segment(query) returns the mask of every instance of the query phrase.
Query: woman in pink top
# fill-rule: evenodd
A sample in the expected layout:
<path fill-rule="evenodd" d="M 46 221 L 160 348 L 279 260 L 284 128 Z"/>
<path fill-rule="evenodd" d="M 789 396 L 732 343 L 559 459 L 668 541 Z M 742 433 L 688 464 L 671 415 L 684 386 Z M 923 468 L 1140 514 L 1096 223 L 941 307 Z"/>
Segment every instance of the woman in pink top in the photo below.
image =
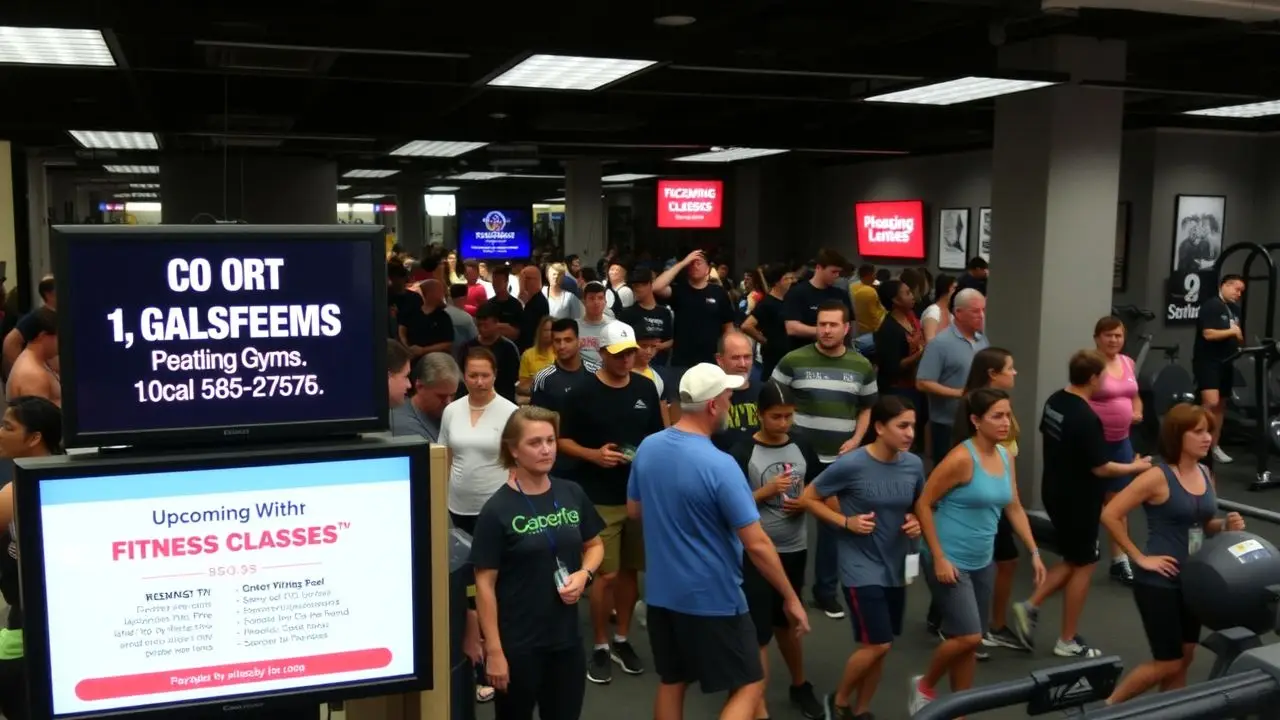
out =
<path fill-rule="evenodd" d="M 1119 319 L 1110 316 L 1100 319 L 1096 324 L 1094 338 L 1097 350 L 1104 354 L 1108 361 L 1100 386 L 1089 401 L 1094 411 L 1102 421 L 1105 439 L 1109 447 L 1111 460 L 1124 463 L 1133 462 L 1135 455 L 1130 439 L 1131 426 L 1142 421 L 1143 407 L 1139 394 L 1134 360 L 1122 353 L 1125 341 L 1125 327 Z M 1112 556 L 1110 577 L 1127 585 L 1132 583 L 1133 576 L 1127 556 L 1113 540 L 1111 544 Z M 1104 500 L 1109 503 L 1133 478 L 1122 476 L 1110 480 Z"/>

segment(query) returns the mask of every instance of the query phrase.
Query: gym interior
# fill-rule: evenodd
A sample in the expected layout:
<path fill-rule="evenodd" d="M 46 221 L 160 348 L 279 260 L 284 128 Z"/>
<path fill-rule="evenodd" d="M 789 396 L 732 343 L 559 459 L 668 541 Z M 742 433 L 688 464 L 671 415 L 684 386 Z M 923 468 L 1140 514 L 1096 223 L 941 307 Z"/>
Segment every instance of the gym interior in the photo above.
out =
<path fill-rule="evenodd" d="M 919 0 L 831 5 L 754 0 L 727 5 L 696 0 L 487 7 L 464 4 L 415 9 L 377 0 L 342 10 L 265 4 L 8 3 L 0 16 L 0 280 L 16 314 L 39 306 L 38 281 L 54 270 L 53 225 L 294 224 L 383 226 L 387 243 L 417 257 L 434 243 L 453 249 L 470 208 L 517 208 L 526 214 L 531 241 L 593 266 L 611 248 L 628 247 L 662 259 L 702 248 L 739 274 L 769 262 L 804 264 L 822 248 L 893 271 L 918 266 L 957 277 L 975 256 L 990 263 L 987 326 L 992 343 L 1011 350 L 1020 370 L 1013 405 L 1024 431 L 1017 476 L 1024 502 L 1035 509 L 1043 470 L 1035 421 L 1046 398 L 1065 384 L 1066 357 L 1091 343 L 1096 320 L 1111 313 L 1124 320 L 1148 416 L 1134 435 L 1140 452 L 1154 452 L 1159 413 L 1195 393 L 1190 363 L 1198 310 L 1226 272 L 1245 277 L 1241 319 L 1247 350 L 1236 362 L 1222 445 L 1232 462 L 1215 464 L 1219 498 L 1256 509 L 1248 531 L 1280 546 L 1280 458 L 1280 329 L 1275 328 L 1280 283 L 1280 90 L 1280 6 L 1200 0 Z M 1150 656 L 1128 590 L 1099 571 L 1081 625 L 1097 644 L 1130 667 Z M 587 688 L 584 717 L 649 718 L 656 678 L 650 673 Z M 846 628 L 813 613 L 815 631 L 804 640 L 814 686 L 832 688 L 852 644 Z M 937 645 L 922 629 L 928 595 L 908 592 L 907 629 L 886 662 L 884 677 L 906 681 Z M 1019 679 L 1067 660 L 998 650 L 978 668 L 978 687 Z M 890 687 L 872 708 L 881 717 L 905 717 L 898 688 Z M 693 192 L 712 199 L 706 209 L 689 213 L 670 201 Z M 714 714 L 721 698 L 690 694 L 688 713 Z M 869 233 L 876 214 L 894 216 L 894 239 Z M 1215 658 L 1201 651 L 1191 672 L 1194 683 L 1208 677 Z M 786 680 L 779 674 L 768 689 L 785 717 Z M 1026 702 L 980 714 L 990 718 L 1024 717 Z M 1019 571 L 1014 598 L 1030 593 L 1029 573 Z"/>

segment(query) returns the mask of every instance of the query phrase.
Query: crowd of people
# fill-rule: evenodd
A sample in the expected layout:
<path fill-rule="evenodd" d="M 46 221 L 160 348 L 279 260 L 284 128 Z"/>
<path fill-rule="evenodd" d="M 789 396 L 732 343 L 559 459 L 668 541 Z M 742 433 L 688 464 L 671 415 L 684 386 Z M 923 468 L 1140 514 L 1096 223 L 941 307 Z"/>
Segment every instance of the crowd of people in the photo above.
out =
<path fill-rule="evenodd" d="M 1019 494 L 1015 463 L 1021 431 L 1009 401 L 1018 377 L 1012 353 L 990 345 L 985 332 L 987 263 L 976 257 L 959 278 L 863 265 L 854 271 L 839 254 L 824 249 L 806 269 L 767 264 L 735 280 L 698 250 L 663 264 L 631 263 L 611 251 L 592 274 L 578 259 L 504 267 L 447 257 L 415 286 L 398 258 L 388 271 L 398 351 L 392 353 L 393 432 L 420 434 L 450 447 L 449 510 L 456 526 L 472 532 L 477 594 L 468 649 L 479 668 L 476 701 L 494 700 L 499 720 L 578 718 L 587 682 L 607 686 L 615 671 L 658 674 L 655 718 L 680 718 L 687 687 L 728 695 L 720 717 L 753 720 L 772 716 L 764 695 L 768 645 L 776 642 L 790 681 L 789 700 L 804 717 L 867 720 L 885 659 L 903 629 L 906 587 L 922 574 L 932 600 L 925 626 L 940 639 L 935 654 L 911 681 L 910 714 L 930 703 L 944 675 L 952 692 L 967 689 L 990 647 L 1033 652 L 1042 603 L 1058 592 L 1065 600 L 1052 653 L 1072 659 L 1101 655 L 1077 627 L 1100 553 L 1100 528 L 1111 536 L 1110 578 L 1131 586 L 1154 659 L 1131 672 L 1107 702 L 1183 684 L 1200 626 L 1182 605 L 1176 569 L 1204 534 L 1244 527 L 1238 515 L 1214 519 L 1213 477 L 1201 462 L 1216 448 L 1218 372 L 1204 387 L 1204 406 L 1179 405 L 1162 420 L 1160 464 L 1134 454 L 1129 430 L 1144 418 L 1133 361 L 1123 353 L 1126 328 L 1113 316 L 1098 320 L 1092 346 L 1067 361 L 1064 388 L 1047 399 L 1038 422 L 1045 462 L 1040 487 L 1062 560 L 1046 569 Z M 820 699 L 806 676 L 803 636 L 810 625 L 801 598 L 812 555 L 811 606 L 833 619 L 849 618 L 855 643 L 837 686 Z M 1231 312 L 1244 284 L 1230 275 L 1197 337 L 1197 368 L 1226 353 L 1239 335 Z M 1022 602 L 1011 598 L 1021 552 L 1028 553 L 1035 592 Z M 1151 534 L 1142 549 L 1130 538 L 1125 518 L 1141 506 Z M 590 651 L 584 652 L 576 603 L 590 602 Z M 637 609 L 647 618 L 648 648 L 632 640 Z M 817 524 L 812 554 L 808 517 Z"/>

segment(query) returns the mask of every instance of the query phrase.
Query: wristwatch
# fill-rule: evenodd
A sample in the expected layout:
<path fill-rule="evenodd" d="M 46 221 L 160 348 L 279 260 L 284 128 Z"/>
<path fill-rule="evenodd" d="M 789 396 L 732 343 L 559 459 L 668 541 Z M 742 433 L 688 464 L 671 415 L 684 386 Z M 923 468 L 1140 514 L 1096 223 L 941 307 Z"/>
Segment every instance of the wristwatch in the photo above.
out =
<path fill-rule="evenodd" d="M 592 570 L 585 568 L 582 569 L 587 573 L 588 577 L 588 582 L 587 580 L 586 586 L 590 586 L 594 582 L 595 574 Z"/>

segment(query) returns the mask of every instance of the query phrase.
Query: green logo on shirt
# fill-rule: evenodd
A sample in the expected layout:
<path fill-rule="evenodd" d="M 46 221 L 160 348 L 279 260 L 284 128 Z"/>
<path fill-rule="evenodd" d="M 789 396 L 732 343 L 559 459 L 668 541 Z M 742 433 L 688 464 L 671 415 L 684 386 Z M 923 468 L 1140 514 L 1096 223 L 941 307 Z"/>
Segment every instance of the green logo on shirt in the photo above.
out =
<path fill-rule="evenodd" d="M 511 526 L 513 531 L 518 534 L 536 533 L 549 528 L 555 528 L 563 526 L 578 526 L 580 517 L 578 511 L 562 508 L 553 514 L 532 516 L 517 515 L 513 518 Z"/>

